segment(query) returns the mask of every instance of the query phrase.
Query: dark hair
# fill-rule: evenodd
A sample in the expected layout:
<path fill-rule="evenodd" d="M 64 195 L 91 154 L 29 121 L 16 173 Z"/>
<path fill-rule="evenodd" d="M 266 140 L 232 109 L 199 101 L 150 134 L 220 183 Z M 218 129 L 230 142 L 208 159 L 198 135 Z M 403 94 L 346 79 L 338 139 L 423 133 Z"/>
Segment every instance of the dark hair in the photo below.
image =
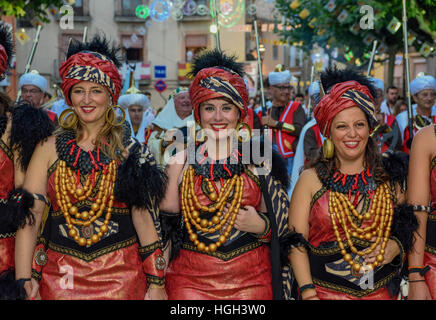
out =
<path fill-rule="evenodd" d="M 52 95 L 50 93 L 46 92 L 45 91 L 44 96 L 50 99 L 52 98 Z"/>
<path fill-rule="evenodd" d="M 388 93 L 390 89 L 394 89 L 398 90 L 399 89 L 395 86 L 390 86 L 386 89 L 386 93 Z"/>
<path fill-rule="evenodd" d="M 377 184 L 383 183 L 389 180 L 389 176 L 384 167 L 382 160 L 382 156 L 379 151 L 376 143 L 373 138 L 369 137 L 367 145 L 366 145 L 364 161 L 365 167 L 371 168 L 373 175 L 374 179 Z M 336 156 L 336 150 L 335 152 L 335 156 L 330 159 L 323 158 L 323 145 L 319 150 L 317 156 L 308 163 L 305 167 L 305 169 L 311 168 L 315 168 L 318 178 L 322 181 L 329 177 L 333 175 L 335 171 L 339 169 L 340 163 Z"/>
<path fill-rule="evenodd" d="M 12 107 L 12 103 L 13 103 L 9 96 L 4 93 L 0 92 L 0 116 L 4 115 L 6 112 L 10 112 Z"/>
<path fill-rule="evenodd" d="M 150 95 L 151 97 L 151 93 L 149 91 L 145 91 L 144 94 L 145 95 Z"/>
<path fill-rule="evenodd" d="M 295 96 L 295 98 L 300 97 L 304 99 L 304 95 L 301 93 L 297 93 Z"/>

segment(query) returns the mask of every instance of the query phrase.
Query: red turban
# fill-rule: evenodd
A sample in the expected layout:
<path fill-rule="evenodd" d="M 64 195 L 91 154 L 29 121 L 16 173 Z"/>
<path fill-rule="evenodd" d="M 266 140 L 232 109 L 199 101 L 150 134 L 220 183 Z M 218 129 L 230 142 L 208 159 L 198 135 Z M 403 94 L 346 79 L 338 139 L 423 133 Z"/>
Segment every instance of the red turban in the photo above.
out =
<path fill-rule="evenodd" d="M 240 112 L 240 119 L 244 118 L 247 112 L 248 96 L 248 92 L 243 78 L 236 73 L 222 69 L 218 67 L 211 67 L 209 68 L 204 68 L 198 72 L 190 86 L 190 91 L 189 89 L 191 103 L 194 109 L 194 117 L 196 121 L 199 121 L 199 107 L 202 102 L 212 99 L 221 98 L 228 98 L 237 106 Z"/>
<path fill-rule="evenodd" d="M 4 73 L 6 70 L 8 66 L 7 67 L 8 56 L 5 49 L 3 45 L 0 44 L 0 75 Z"/>
<path fill-rule="evenodd" d="M 96 52 L 84 51 L 71 56 L 64 62 L 62 64 L 59 71 L 62 81 L 61 87 L 68 105 L 72 105 L 69 94 L 72 87 L 76 84 L 82 81 L 90 81 L 105 86 L 112 98 L 112 103 L 116 104 L 120 95 L 122 84 L 121 77 L 115 64 L 105 56 Z"/>
<path fill-rule="evenodd" d="M 314 116 L 319 126 L 321 132 L 325 137 L 330 137 L 330 128 L 333 118 L 340 112 L 348 108 L 355 107 L 356 106 L 363 110 L 368 117 L 370 126 L 372 129 L 377 121 L 375 114 L 374 100 L 368 88 L 355 81 L 347 81 L 345 82 L 339 83 L 333 86 L 328 94 L 324 95 L 314 111 Z"/>

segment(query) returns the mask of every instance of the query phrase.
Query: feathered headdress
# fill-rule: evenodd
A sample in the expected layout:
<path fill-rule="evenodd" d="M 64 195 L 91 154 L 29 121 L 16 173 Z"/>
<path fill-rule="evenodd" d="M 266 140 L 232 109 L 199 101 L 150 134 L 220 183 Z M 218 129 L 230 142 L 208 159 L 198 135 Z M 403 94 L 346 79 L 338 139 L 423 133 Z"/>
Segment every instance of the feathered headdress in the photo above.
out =
<path fill-rule="evenodd" d="M 240 119 L 244 118 L 247 112 L 248 92 L 243 77 L 244 73 L 243 68 L 243 64 L 236 62 L 236 56 L 229 56 L 216 49 L 204 51 L 201 55 L 195 58 L 193 62 L 193 69 L 190 74 L 195 77 L 189 88 L 191 103 L 194 109 L 194 117 L 199 122 L 199 107 L 202 102 L 212 99 L 221 98 L 228 98 L 240 111 Z"/>
<path fill-rule="evenodd" d="M 62 63 L 59 72 L 62 79 L 61 87 L 68 105 L 72 105 L 69 94 L 72 87 L 76 84 L 82 81 L 89 81 L 105 86 L 112 98 L 112 103 L 117 103 L 122 87 L 122 80 L 117 68 L 122 66 L 118 57 L 118 53 L 120 49 L 110 44 L 104 36 L 96 35 L 88 42 L 82 43 L 76 40 L 72 40 L 68 49 L 66 61 Z"/>

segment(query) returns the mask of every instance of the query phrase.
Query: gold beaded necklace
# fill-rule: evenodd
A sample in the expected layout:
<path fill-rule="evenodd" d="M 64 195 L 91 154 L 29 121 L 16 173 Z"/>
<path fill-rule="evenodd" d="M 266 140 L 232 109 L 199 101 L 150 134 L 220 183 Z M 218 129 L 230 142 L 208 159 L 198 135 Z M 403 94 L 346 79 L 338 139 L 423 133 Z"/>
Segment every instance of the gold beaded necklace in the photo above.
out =
<path fill-rule="evenodd" d="M 91 179 L 95 179 L 94 175 L 89 175 L 83 188 L 79 186 L 80 181 L 76 180 L 81 178 L 76 178 L 70 168 L 66 166 L 66 162 L 60 159 L 55 175 L 55 187 L 57 203 L 63 214 L 67 223 L 69 231 L 69 235 L 81 246 L 90 245 L 99 242 L 105 233 L 109 230 L 108 226 L 111 216 L 114 197 L 114 188 L 116 177 L 117 168 L 115 160 L 111 161 L 105 170 L 101 173 L 101 178 L 98 191 L 95 202 L 91 206 L 90 211 L 79 212 L 78 207 L 71 203 L 70 196 L 80 201 L 90 197 L 92 192 Z M 79 236 L 74 226 L 81 226 L 88 227 L 102 215 L 106 208 L 106 214 L 104 223 L 100 228 L 99 232 L 88 239 Z M 97 176 L 100 173 L 96 172 Z"/>
<path fill-rule="evenodd" d="M 388 187 L 385 182 L 377 188 L 372 202 L 371 209 L 363 215 L 359 214 L 353 205 L 346 196 L 338 192 L 330 191 L 329 196 L 329 212 L 335 235 L 340 249 L 345 261 L 349 263 L 355 273 L 360 273 L 362 266 L 360 263 L 353 261 L 351 254 L 347 253 L 339 232 L 340 225 L 345 234 L 346 239 L 352 253 L 356 254 L 361 257 L 370 253 L 381 243 L 381 248 L 380 252 L 376 257 L 376 261 L 366 266 L 371 270 L 378 266 L 384 259 L 385 250 L 390 234 L 393 217 L 393 207 Z M 369 247 L 359 252 L 355 246 L 352 237 L 359 239 L 369 240 L 376 236 L 375 242 Z M 350 215 L 353 215 L 360 220 L 372 220 L 372 223 L 368 227 L 362 228 L 356 225 Z"/>
<path fill-rule="evenodd" d="M 217 248 L 226 242 L 230 234 L 238 214 L 242 199 L 242 192 L 244 184 L 243 177 L 235 174 L 223 184 L 219 194 L 217 195 L 209 179 L 204 176 L 210 192 L 207 196 L 214 203 L 209 206 L 201 205 L 195 192 L 194 183 L 194 169 L 190 165 L 183 175 L 182 184 L 181 207 L 190 241 L 194 243 L 199 251 L 210 252 L 215 252 Z M 192 225 L 199 231 L 206 233 L 213 233 L 219 230 L 223 229 L 224 232 L 219 236 L 217 241 L 206 246 L 204 243 L 198 240 L 198 234 L 193 230 Z M 224 215 L 223 213 L 224 208 L 232 192 L 233 190 L 233 198 L 230 207 Z M 210 213 L 217 212 L 210 220 L 201 217 L 201 211 Z"/>

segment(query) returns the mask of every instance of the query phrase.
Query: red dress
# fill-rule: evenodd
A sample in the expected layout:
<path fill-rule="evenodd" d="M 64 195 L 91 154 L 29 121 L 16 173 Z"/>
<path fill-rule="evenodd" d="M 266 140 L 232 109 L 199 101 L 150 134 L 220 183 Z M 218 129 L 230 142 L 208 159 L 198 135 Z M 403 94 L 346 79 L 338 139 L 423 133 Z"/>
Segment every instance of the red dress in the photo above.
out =
<path fill-rule="evenodd" d="M 391 266 L 381 268 L 382 272 L 376 271 L 372 287 L 364 290 L 361 287 L 359 278 L 353 275 L 349 264 L 344 261 L 339 249 L 330 216 L 329 211 L 329 195 L 330 191 L 323 188 L 315 195 L 313 204 L 311 208 L 309 220 L 309 240 L 310 246 L 309 258 L 312 276 L 318 296 L 322 300 L 354 300 L 358 299 L 367 300 L 390 300 L 395 299 L 390 296 L 388 290 L 385 285 L 394 275 L 386 269 Z M 344 244 L 347 243 L 344 231 L 339 226 L 339 231 Z M 372 200 L 365 198 L 364 208 L 370 208 Z M 363 221 L 361 228 L 364 228 L 373 221 Z M 363 241 L 361 247 L 367 246 Z M 382 276 L 377 275 L 379 272 Z"/>
<path fill-rule="evenodd" d="M 0 214 L 4 213 L 1 207 L 5 207 L 9 192 L 14 188 L 14 173 L 13 156 L 11 151 L 7 145 L 0 139 Z M 5 271 L 10 270 L 14 268 L 14 259 L 15 237 L 15 230 L 6 225 L 2 224 L 0 227 L 0 274 Z"/>
<path fill-rule="evenodd" d="M 233 229 L 230 239 L 215 252 L 207 254 L 196 250 L 195 246 L 189 240 L 185 229 L 183 248 L 181 249 L 178 257 L 170 263 L 166 275 L 166 288 L 169 300 L 224 300 L 228 299 L 243 300 L 261 300 L 272 299 L 272 287 L 270 253 L 269 247 L 250 234 Z M 243 172 L 244 183 L 243 194 L 241 206 L 251 205 L 256 208 L 261 204 L 261 193 L 257 184 Z M 196 182 L 200 176 L 195 176 L 195 190 L 200 203 L 207 206 L 212 202 L 202 193 L 201 188 Z"/>
<path fill-rule="evenodd" d="M 431 204 L 433 211 L 428 217 L 426 245 L 424 256 L 424 265 L 430 266 L 431 270 L 428 271 L 425 276 L 426 282 L 431 294 L 433 300 L 436 300 L 436 247 L 435 243 L 436 233 L 436 214 L 435 210 L 436 202 L 436 157 L 432 160 L 430 180 L 431 194 Z"/>
<path fill-rule="evenodd" d="M 36 251 L 44 246 L 47 256 L 47 263 L 41 267 L 34 262 L 33 276 L 40 277 L 40 292 L 42 299 L 56 300 L 61 299 L 77 299 L 100 300 L 106 299 L 135 300 L 144 299 L 146 291 L 146 279 L 142 267 L 142 262 L 138 252 L 137 236 L 133 224 L 130 211 L 125 204 L 114 201 L 113 210 L 108 232 L 99 242 L 88 247 L 80 247 L 68 234 L 68 229 L 64 217 L 57 204 L 55 186 L 55 169 L 58 163 L 57 161 L 49 171 L 48 190 L 47 194 L 52 206 Z M 94 230 L 78 230 L 82 235 L 97 232 L 102 222 L 98 220 L 92 224 Z M 87 199 L 79 205 L 79 213 L 89 208 L 89 203 Z M 71 198 L 71 202 L 75 203 L 76 199 Z M 95 200 L 93 193 L 90 200 Z M 103 218 L 107 212 L 103 212 Z"/>

